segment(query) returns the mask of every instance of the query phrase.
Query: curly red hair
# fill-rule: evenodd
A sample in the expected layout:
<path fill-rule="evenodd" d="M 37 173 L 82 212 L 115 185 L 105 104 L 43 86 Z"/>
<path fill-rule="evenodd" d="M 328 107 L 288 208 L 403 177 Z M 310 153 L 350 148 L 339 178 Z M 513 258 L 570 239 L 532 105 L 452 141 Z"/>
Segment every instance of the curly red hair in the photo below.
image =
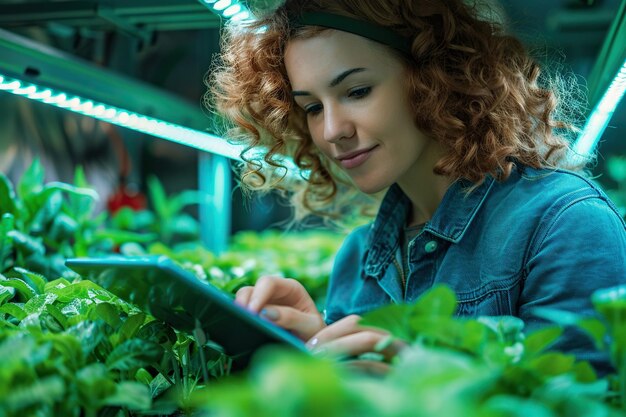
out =
<path fill-rule="evenodd" d="M 339 14 L 371 22 L 390 29 L 412 41 L 410 57 L 397 52 L 406 64 L 410 89 L 409 94 L 416 127 L 442 144 L 447 153 L 434 166 L 434 172 L 454 179 L 463 178 L 478 184 L 489 174 L 502 181 L 508 178 L 515 164 L 533 167 L 555 167 L 565 164 L 569 141 L 555 134 L 555 128 L 569 130 L 570 124 L 553 120 L 557 103 L 555 92 L 539 85 L 540 67 L 517 39 L 506 34 L 496 22 L 481 18 L 478 9 L 459 0 L 287 0 L 283 6 L 245 28 L 232 26 L 224 32 L 221 59 L 209 75 L 209 104 L 236 126 L 227 133 L 231 139 L 245 143 L 249 149 L 267 148 L 262 159 L 244 152 L 243 184 L 252 189 L 276 188 L 297 191 L 296 197 L 305 211 L 327 215 L 336 206 L 339 186 L 349 188 L 349 182 L 319 154 L 308 133 L 304 113 L 294 104 L 283 60 L 285 46 L 290 39 L 314 36 L 325 29 L 317 27 L 291 27 L 289 16 L 305 12 L 322 11 Z M 307 181 L 280 181 L 263 174 L 263 166 L 280 167 L 282 155 L 290 156 L 298 167 L 310 173 Z"/>

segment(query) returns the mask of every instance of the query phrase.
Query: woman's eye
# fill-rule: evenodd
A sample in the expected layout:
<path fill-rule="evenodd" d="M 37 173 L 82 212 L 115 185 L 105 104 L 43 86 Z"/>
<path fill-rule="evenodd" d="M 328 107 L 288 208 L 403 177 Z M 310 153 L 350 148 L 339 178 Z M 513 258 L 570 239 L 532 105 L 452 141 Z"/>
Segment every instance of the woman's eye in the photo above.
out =
<path fill-rule="evenodd" d="M 349 97 L 358 99 L 366 96 L 371 92 L 372 88 L 370 87 L 361 87 L 351 90 L 350 90 L 348 95 Z"/>
<path fill-rule="evenodd" d="M 315 115 L 321 112 L 322 108 L 323 107 L 319 104 L 313 104 L 315 105 L 306 106 L 304 109 L 305 113 L 308 115 Z"/>

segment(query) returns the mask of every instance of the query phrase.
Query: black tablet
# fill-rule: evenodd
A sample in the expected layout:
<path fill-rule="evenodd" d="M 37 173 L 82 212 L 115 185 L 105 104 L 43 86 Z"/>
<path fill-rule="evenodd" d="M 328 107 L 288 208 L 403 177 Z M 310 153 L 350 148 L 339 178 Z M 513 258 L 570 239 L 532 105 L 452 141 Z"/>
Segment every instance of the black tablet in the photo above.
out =
<path fill-rule="evenodd" d="M 82 258 L 68 259 L 65 264 L 83 276 L 177 329 L 190 332 L 199 326 L 205 333 L 208 338 L 222 346 L 226 354 L 232 356 L 236 368 L 244 367 L 248 364 L 251 354 L 261 346 L 269 344 L 279 344 L 292 347 L 302 351 L 308 351 L 302 341 L 289 332 L 235 304 L 232 298 L 210 284 L 199 279 L 191 272 L 187 271 L 165 256 L 128 257 L 120 256 L 98 258 Z"/>

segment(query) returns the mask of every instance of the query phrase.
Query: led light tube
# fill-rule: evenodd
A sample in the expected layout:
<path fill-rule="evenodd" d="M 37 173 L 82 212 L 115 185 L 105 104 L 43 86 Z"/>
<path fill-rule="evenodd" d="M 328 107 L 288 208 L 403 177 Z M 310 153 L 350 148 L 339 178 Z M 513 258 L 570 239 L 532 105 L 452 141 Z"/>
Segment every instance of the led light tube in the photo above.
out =
<path fill-rule="evenodd" d="M 241 2 L 237 0 L 199 0 L 200 3 L 204 5 L 210 10 L 219 16 L 234 22 L 241 22 L 253 18 L 253 16 L 249 9 Z"/>
<path fill-rule="evenodd" d="M 585 156 L 592 153 L 609 122 L 615 110 L 626 92 L 626 60 L 602 97 L 589 116 L 583 130 L 574 145 L 574 151 L 579 155 Z"/>
<path fill-rule="evenodd" d="M 26 83 L 4 75 L 0 74 L 0 90 L 85 115 L 103 121 L 195 148 L 204 151 L 224 156 L 236 160 L 241 160 L 240 156 L 243 146 L 234 145 L 217 136 L 204 132 L 154 118 L 145 116 L 128 110 L 93 101 L 85 98 L 67 94 L 30 83 Z"/>
<path fill-rule="evenodd" d="M 124 109 L 51 89 L 22 81 L 0 74 L 0 90 L 40 102 L 48 104 L 106 122 L 164 139 L 203 151 L 223 156 L 238 161 L 242 160 L 240 154 L 246 147 L 229 143 L 224 139 L 215 135 L 161 120 Z M 285 158 L 279 161 L 288 168 L 287 176 L 300 176 L 300 169 L 291 161 Z M 260 150 L 257 154 L 251 154 L 252 157 L 261 156 L 264 152 Z"/>

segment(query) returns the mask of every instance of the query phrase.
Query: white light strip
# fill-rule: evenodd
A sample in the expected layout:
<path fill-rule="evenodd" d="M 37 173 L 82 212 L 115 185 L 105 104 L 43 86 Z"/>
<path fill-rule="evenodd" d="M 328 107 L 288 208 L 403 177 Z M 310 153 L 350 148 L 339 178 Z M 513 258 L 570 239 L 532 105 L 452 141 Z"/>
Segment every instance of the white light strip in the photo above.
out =
<path fill-rule="evenodd" d="M 130 111 L 50 89 L 33 84 L 20 81 L 0 74 L 0 90 L 81 114 L 106 122 L 164 139 L 200 150 L 219 155 L 238 161 L 242 160 L 240 155 L 245 146 L 231 144 L 221 137 L 154 118 Z M 299 176 L 300 171 L 291 160 L 283 159 L 281 163 L 288 168 L 289 174 Z M 260 150 L 257 155 L 262 155 L 264 151 Z"/>
<path fill-rule="evenodd" d="M 65 109 L 103 121 L 182 144 L 204 151 L 220 155 L 237 160 L 241 160 L 240 155 L 243 147 L 230 144 L 220 137 L 210 134 L 139 114 L 134 112 L 85 99 L 74 95 L 70 96 L 64 93 L 55 91 L 32 84 L 23 82 L 0 74 L 0 90 Z"/>
<path fill-rule="evenodd" d="M 234 22 L 240 22 L 249 20 L 255 18 L 251 12 L 243 3 L 238 0 L 199 0 L 200 3 L 204 5 L 210 10 L 219 16 L 230 20 Z"/>
<path fill-rule="evenodd" d="M 626 91 L 626 60 L 601 99 L 591 113 L 581 134 L 574 145 L 574 151 L 578 154 L 584 156 L 588 155 L 592 153 L 608 124 L 617 106 L 618 106 Z"/>

